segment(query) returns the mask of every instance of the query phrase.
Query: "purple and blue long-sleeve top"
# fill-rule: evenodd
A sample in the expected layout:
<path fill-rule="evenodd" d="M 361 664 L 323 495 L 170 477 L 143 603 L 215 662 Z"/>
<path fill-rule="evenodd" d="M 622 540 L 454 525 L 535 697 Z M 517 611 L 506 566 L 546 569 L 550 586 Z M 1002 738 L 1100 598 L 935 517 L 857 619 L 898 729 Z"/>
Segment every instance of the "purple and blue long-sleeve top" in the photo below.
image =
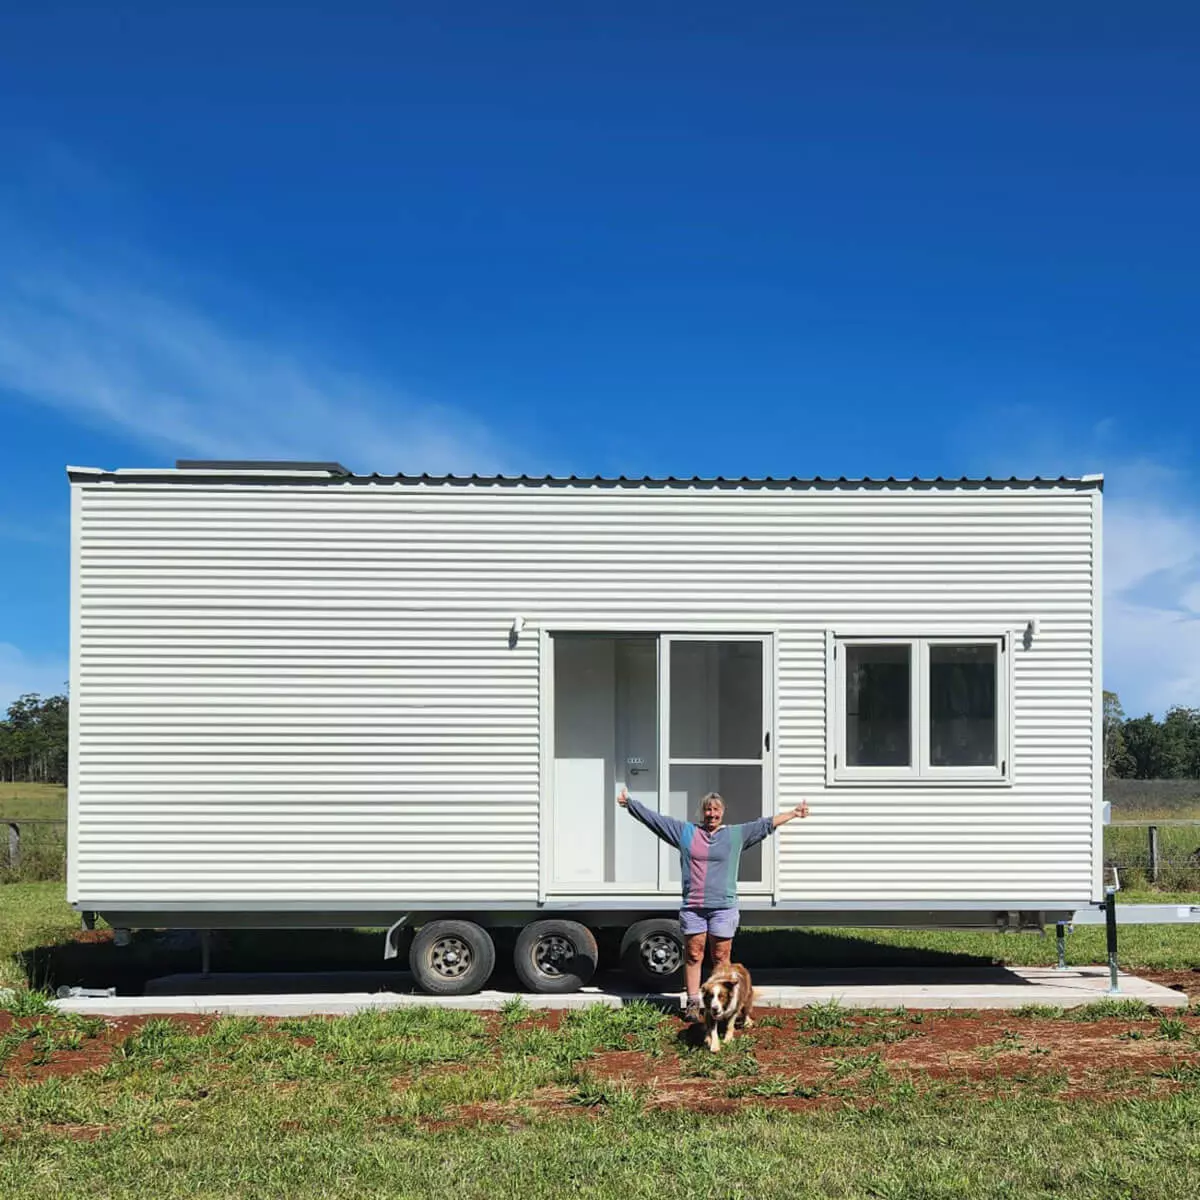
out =
<path fill-rule="evenodd" d="M 680 851 L 683 908 L 710 909 L 733 908 L 737 906 L 737 880 L 741 854 L 745 849 L 761 842 L 774 832 L 774 819 L 768 816 L 745 824 L 723 825 L 712 835 L 693 822 L 685 822 L 650 809 L 631 797 L 627 801 L 627 811 L 661 839 Z"/>

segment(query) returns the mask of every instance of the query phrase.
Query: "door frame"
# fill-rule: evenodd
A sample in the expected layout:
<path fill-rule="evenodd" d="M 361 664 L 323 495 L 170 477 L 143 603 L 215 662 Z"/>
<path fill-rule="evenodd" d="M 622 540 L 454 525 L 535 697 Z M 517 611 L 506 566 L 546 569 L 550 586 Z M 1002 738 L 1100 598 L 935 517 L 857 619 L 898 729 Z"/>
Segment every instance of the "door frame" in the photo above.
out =
<path fill-rule="evenodd" d="M 775 639 L 774 633 L 725 633 L 704 631 L 662 632 L 659 641 L 659 785 L 660 810 L 670 794 L 670 771 L 674 759 L 670 752 L 670 663 L 672 642 L 755 643 L 762 646 L 761 670 L 763 743 L 759 760 L 685 760 L 675 764 L 709 766 L 732 765 L 759 766 L 761 774 L 760 816 L 774 815 L 775 811 Z M 775 894 L 775 855 L 765 847 L 762 853 L 762 879 L 758 882 L 738 885 L 738 893 L 757 897 Z M 677 886 L 669 880 L 669 870 L 674 851 L 665 843 L 660 846 L 659 865 L 659 894 L 672 893 Z"/>
<path fill-rule="evenodd" d="M 654 636 L 658 642 L 659 768 L 659 803 L 661 811 L 669 781 L 668 737 L 669 729 L 669 681 L 666 663 L 670 640 L 723 641 L 760 641 L 763 645 L 763 723 L 770 738 L 762 757 L 762 815 L 774 815 L 777 790 L 777 743 L 778 631 L 771 629 L 737 629 L 700 622 L 679 622 L 667 626 L 643 621 L 623 620 L 619 622 L 555 621 L 538 624 L 539 830 L 538 905 L 558 896 L 630 897 L 637 899 L 660 899 L 677 894 L 674 884 L 666 883 L 660 851 L 658 887 L 642 890 L 625 883 L 592 883 L 577 887 L 553 882 L 554 813 L 554 635 Z M 763 847 L 763 882 L 739 889 L 759 900 L 767 896 L 778 902 L 778 838 L 769 838 Z"/>

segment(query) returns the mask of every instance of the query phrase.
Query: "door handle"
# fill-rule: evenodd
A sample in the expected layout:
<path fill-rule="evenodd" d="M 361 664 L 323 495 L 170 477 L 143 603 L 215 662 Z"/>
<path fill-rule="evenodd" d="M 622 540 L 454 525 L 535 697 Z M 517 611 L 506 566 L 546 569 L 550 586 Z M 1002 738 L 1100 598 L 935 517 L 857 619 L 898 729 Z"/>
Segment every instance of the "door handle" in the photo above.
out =
<path fill-rule="evenodd" d="M 769 730 L 765 733 L 765 748 L 768 752 L 770 750 L 771 734 Z"/>

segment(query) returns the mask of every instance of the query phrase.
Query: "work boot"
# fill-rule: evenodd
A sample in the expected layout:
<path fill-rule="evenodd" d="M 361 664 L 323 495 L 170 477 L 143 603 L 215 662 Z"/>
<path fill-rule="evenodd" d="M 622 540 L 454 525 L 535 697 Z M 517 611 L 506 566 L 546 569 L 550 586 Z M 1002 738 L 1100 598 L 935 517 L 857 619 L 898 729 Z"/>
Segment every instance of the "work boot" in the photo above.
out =
<path fill-rule="evenodd" d="M 700 1022 L 703 1018 L 700 1002 L 697 1000 L 689 1000 L 684 1007 L 682 1014 L 682 1018 L 685 1022 L 694 1023 Z"/>

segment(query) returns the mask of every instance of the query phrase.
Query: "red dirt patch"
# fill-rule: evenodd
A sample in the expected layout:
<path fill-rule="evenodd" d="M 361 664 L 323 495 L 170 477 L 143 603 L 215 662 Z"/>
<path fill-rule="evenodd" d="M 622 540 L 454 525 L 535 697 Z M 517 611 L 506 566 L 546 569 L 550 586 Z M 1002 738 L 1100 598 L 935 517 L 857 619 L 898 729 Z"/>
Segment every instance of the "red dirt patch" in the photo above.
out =
<path fill-rule="evenodd" d="M 5 1079 L 34 1080 L 75 1075 L 107 1065 L 126 1038 L 135 1033 L 151 1020 L 167 1019 L 193 1033 L 203 1033 L 212 1025 L 212 1017 L 187 1014 L 173 1014 L 161 1019 L 150 1015 L 103 1019 L 103 1026 L 95 1037 L 80 1036 L 79 1044 L 73 1048 L 59 1044 L 70 1031 L 49 1015 L 16 1018 L 0 1012 L 0 1035 L 23 1029 L 29 1035 L 0 1065 L 0 1087 Z M 38 1033 L 40 1029 L 48 1030 L 52 1043 L 49 1047 Z"/>
<path fill-rule="evenodd" d="M 111 1131 L 113 1127 L 109 1125 L 97 1124 L 53 1125 L 42 1126 L 45 1132 L 67 1137 L 73 1140 L 91 1142 Z"/>
<path fill-rule="evenodd" d="M 421 1127 L 430 1132 L 436 1132 L 469 1126 L 504 1124 L 510 1131 L 526 1127 L 527 1122 L 512 1112 L 512 1106 L 501 1102 L 486 1104 L 476 1104 L 464 1105 L 455 1110 L 452 1119 L 425 1121 Z M 393 1123 L 394 1119 L 385 1117 L 380 1123 Z"/>
<path fill-rule="evenodd" d="M 570 1010 L 560 1009 L 535 1010 L 522 1020 L 508 1024 L 502 1014 L 494 1011 L 481 1012 L 476 1015 L 483 1017 L 487 1033 L 493 1036 L 502 1029 L 520 1032 L 541 1029 L 556 1031 L 561 1027 Z"/>
<path fill-rule="evenodd" d="M 113 929 L 106 929 L 81 930 L 75 931 L 68 940 L 72 943 L 94 945 L 111 943 L 114 939 L 114 933 Z"/>
<path fill-rule="evenodd" d="M 860 1109 L 903 1101 L 896 1088 L 958 1100 L 1038 1093 L 1064 1100 L 1116 1101 L 1141 1096 L 1165 1096 L 1186 1085 L 1169 1077 L 1173 1067 L 1200 1068 L 1200 1017 L 1183 1018 L 1184 1036 L 1174 1040 L 1159 1036 L 1158 1020 L 1080 1022 L 1018 1018 L 1006 1012 L 881 1014 L 849 1018 L 837 1028 L 824 1031 L 808 1029 L 806 1010 L 771 1010 L 772 1025 L 760 1025 L 715 1055 L 697 1048 L 701 1031 L 676 1022 L 674 1042 L 655 1055 L 631 1049 L 601 1052 L 579 1064 L 597 1094 L 592 1106 L 581 1105 L 573 1088 L 547 1088 L 517 1104 L 471 1105 L 422 1123 L 428 1130 L 515 1120 L 517 1107 L 551 1116 L 598 1114 L 621 1091 L 635 1096 L 649 1108 L 723 1114 L 752 1104 L 792 1112 L 850 1105 Z M 534 1017 L 522 1026 L 549 1025 L 552 1021 Z M 562 1014 L 547 1014 L 557 1027 Z M 852 1044 L 820 1045 L 821 1040 Z"/>
<path fill-rule="evenodd" d="M 582 1066 L 594 1079 L 642 1091 L 648 1107 L 725 1113 L 748 1103 L 797 1111 L 850 1103 L 861 1108 L 887 1099 L 888 1088 L 901 1081 L 918 1090 L 961 1095 L 1043 1091 L 1061 1098 L 1115 1099 L 1125 1095 L 1166 1094 L 1180 1085 L 1159 1076 L 1181 1063 L 1200 1067 L 1200 1019 L 1186 1019 L 1187 1037 L 1176 1040 L 1159 1039 L 1156 1020 L 1079 1022 L 1018 1019 L 1002 1012 L 973 1017 L 926 1015 L 918 1026 L 893 1016 L 853 1018 L 842 1028 L 824 1033 L 803 1029 L 794 1012 L 779 1012 L 783 1027 L 760 1027 L 715 1055 L 703 1050 L 653 1057 L 634 1051 L 609 1052 L 592 1057 Z M 874 1030 L 885 1036 L 867 1045 L 812 1045 L 813 1038 L 865 1039 Z M 913 1035 L 902 1040 L 885 1041 L 903 1031 Z"/>

